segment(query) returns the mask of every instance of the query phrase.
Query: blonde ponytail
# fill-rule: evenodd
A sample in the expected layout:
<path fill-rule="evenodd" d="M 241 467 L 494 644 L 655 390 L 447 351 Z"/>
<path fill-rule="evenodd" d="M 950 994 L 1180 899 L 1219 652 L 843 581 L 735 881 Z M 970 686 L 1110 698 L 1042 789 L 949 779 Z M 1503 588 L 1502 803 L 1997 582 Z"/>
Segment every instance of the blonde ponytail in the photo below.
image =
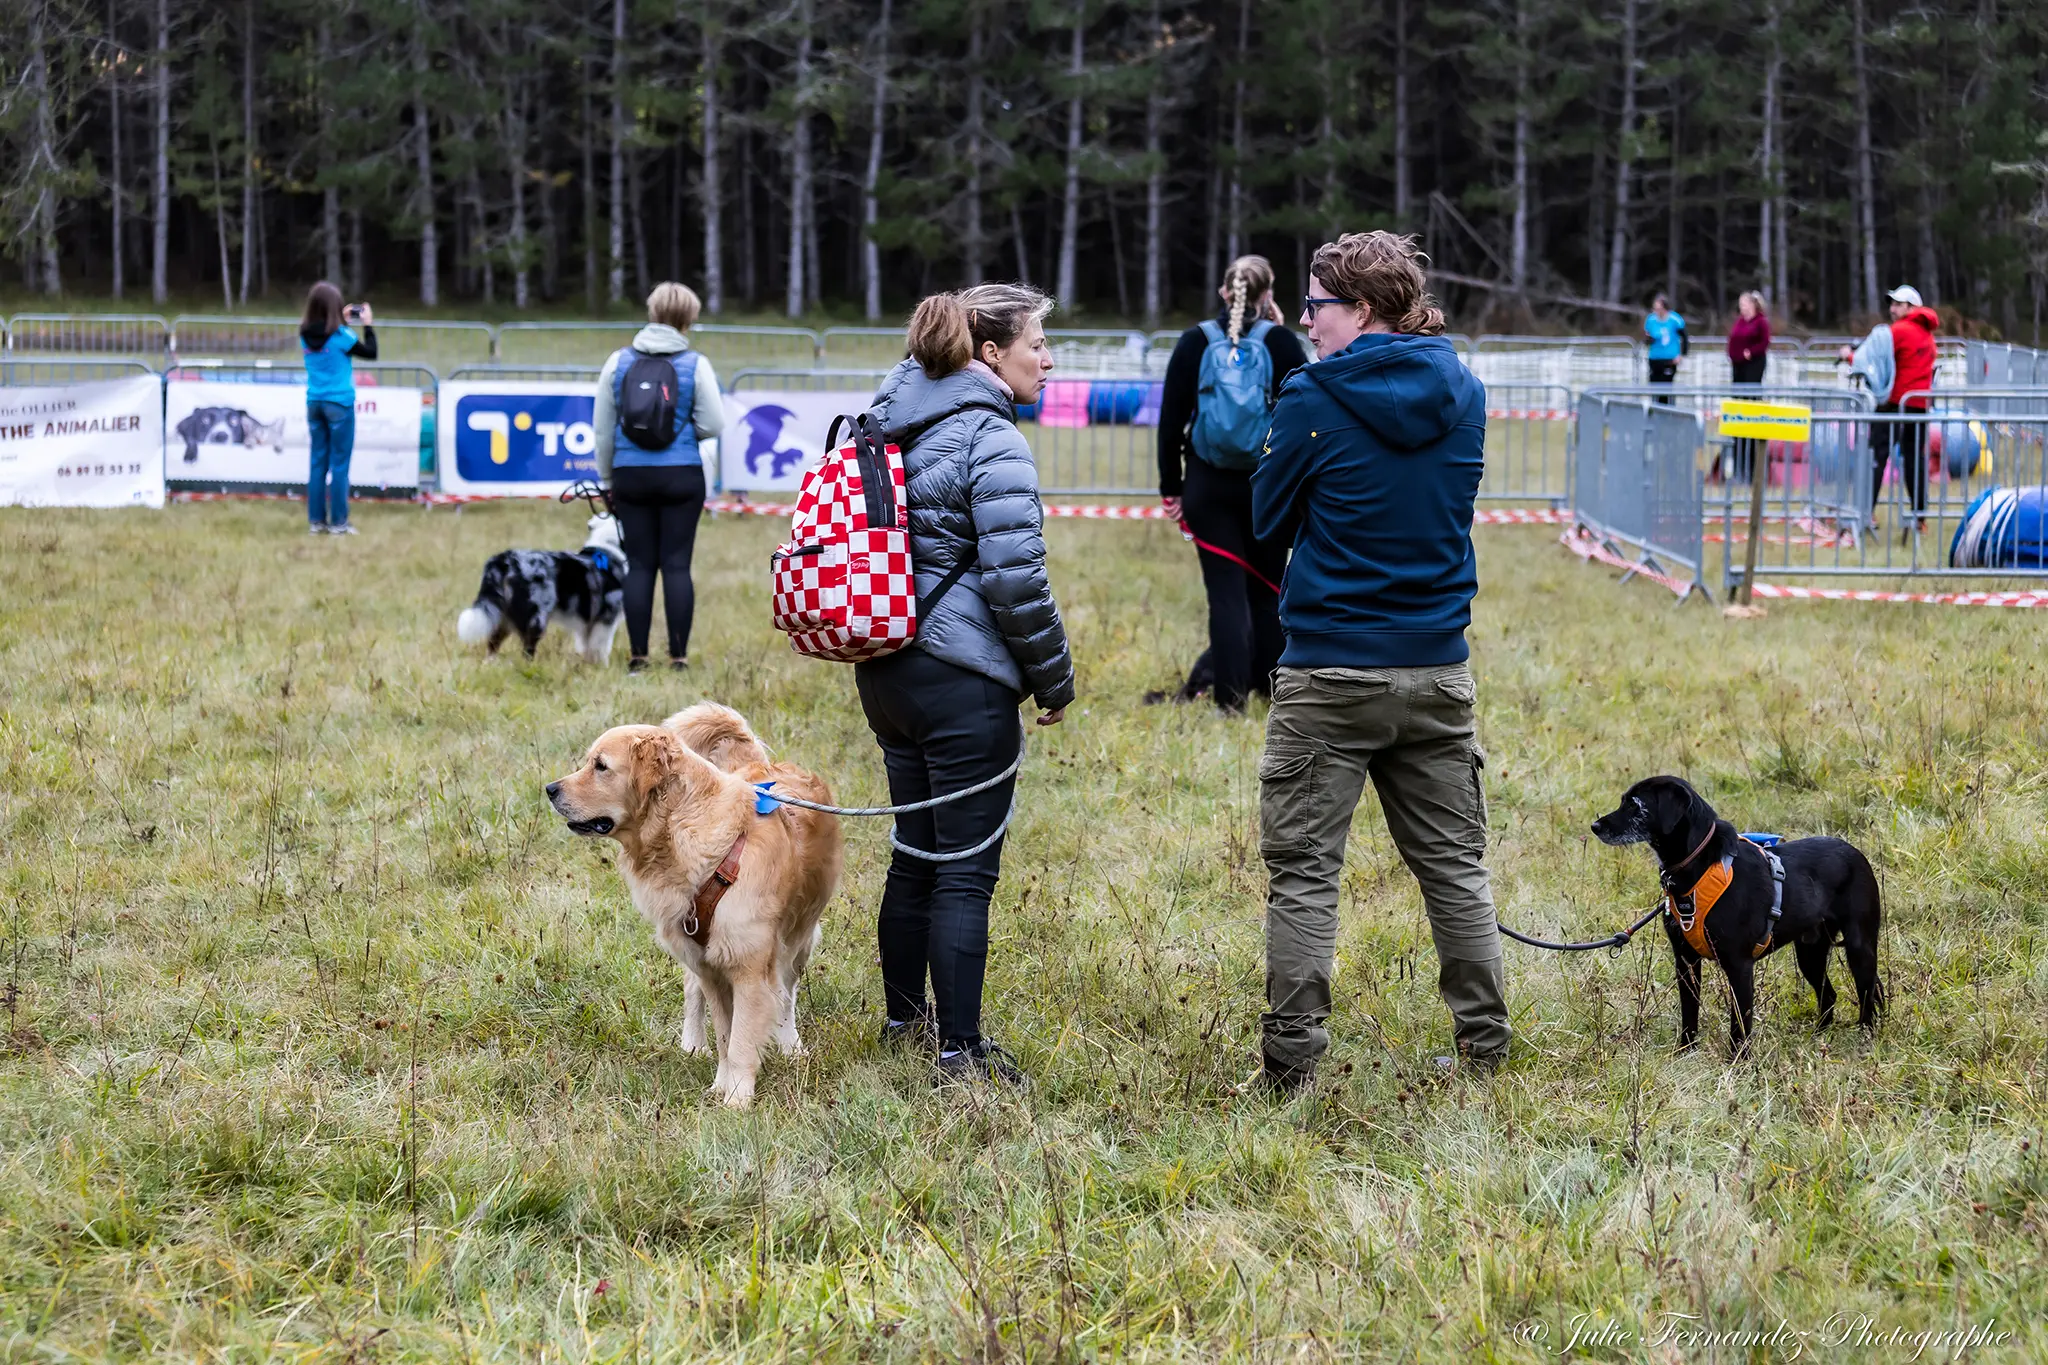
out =
<path fill-rule="evenodd" d="M 1246 306 L 1247 283 L 1244 274 L 1234 272 L 1229 276 L 1230 300 L 1230 314 L 1228 328 L 1228 336 L 1233 347 L 1242 339 Z"/>
<path fill-rule="evenodd" d="M 973 344 L 968 310 L 957 295 L 947 293 L 927 297 L 918 305 L 907 330 L 908 355 L 915 359 L 928 377 L 936 379 L 963 369 L 973 359 Z"/>

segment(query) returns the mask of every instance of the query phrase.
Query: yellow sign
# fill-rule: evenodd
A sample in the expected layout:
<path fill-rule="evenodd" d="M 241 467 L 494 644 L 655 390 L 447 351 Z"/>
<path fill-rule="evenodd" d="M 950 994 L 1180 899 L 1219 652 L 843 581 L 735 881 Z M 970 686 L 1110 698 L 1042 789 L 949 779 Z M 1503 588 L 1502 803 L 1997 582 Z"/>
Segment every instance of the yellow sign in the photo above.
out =
<path fill-rule="evenodd" d="M 1806 443 L 1810 438 L 1812 410 L 1809 405 L 1735 399 L 1722 402 L 1719 431 L 1722 436 Z"/>

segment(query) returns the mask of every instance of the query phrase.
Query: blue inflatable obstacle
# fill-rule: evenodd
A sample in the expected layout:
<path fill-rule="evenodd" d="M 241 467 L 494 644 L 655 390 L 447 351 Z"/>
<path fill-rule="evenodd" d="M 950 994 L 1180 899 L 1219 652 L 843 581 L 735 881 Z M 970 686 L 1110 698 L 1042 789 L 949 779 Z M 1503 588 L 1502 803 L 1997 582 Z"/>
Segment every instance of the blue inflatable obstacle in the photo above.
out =
<path fill-rule="evenodd" d="M 2037 570 L 2048 568 L 2048 488 L 2039 485 L 2024 487 L 1991 487 L 1972 501 L 1964 515 L 1950 547 L 1951 568 Z"/>
<path fill-rule="evenodd" d="M 1957 479 L 1992 472 L 1987 457 L 1989 442 L 1983 423 L 1978 420 L 1951 420 L 1932 425 L 1928 436 L 1929 454 L 1943 458 L 1948 478 Z"/>

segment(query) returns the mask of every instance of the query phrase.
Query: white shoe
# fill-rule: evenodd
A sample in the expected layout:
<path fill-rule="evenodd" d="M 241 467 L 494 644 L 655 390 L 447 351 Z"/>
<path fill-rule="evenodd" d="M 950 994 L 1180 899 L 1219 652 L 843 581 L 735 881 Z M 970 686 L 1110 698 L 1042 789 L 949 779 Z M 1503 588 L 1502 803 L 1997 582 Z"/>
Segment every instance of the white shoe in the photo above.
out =
<path fill-rule="evenodd" d="M 323 523 L 310 523 L 308 533 L 311 535 L 323 535 L 328 533 L 328 527 Z"/>
<path fill-rule="evenodd" d="M 347 535 L 352 536 L 358 534 L 357 530 L 353 524 L 344 523 L 339 525 L 328 526 L 327 530 L 329 535 Z"/>

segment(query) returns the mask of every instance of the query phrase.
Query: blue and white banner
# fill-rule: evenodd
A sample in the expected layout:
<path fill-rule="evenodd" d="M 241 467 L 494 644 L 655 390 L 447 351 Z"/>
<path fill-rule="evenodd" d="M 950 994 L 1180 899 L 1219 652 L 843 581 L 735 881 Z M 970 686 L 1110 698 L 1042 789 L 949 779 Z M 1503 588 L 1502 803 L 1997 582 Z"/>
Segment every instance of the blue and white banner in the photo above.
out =
<path fill-rule="evenodd" d="M 866 410 L 870 395 L 861 392 L 779 391 L 746 389 L 725 394 L 727 425 L 721 441 L 723 488 L 731 490 L 796 490 L 805 473 L 822 460 L 827 436 L 834 417 Z"/>
<path fill-rule="evenodd" d="M 588 382 L 510 380 L 448 381 L 440 386 L 437 434 L 437 465 L 440 490 L 472 496 L 552 496 L 579 479 L 597 479 L 596 434 L 593 425 L 596 385 Z M 715 468 L 716 442 L 706 441 L 699 446 L 709 477 Z"/>
<path fill-rule="evenodd" d="M 0 388 L 0 505 L 113 507 L 165 505 L 161 379 L 153 374 L 102 382 Z"/>

